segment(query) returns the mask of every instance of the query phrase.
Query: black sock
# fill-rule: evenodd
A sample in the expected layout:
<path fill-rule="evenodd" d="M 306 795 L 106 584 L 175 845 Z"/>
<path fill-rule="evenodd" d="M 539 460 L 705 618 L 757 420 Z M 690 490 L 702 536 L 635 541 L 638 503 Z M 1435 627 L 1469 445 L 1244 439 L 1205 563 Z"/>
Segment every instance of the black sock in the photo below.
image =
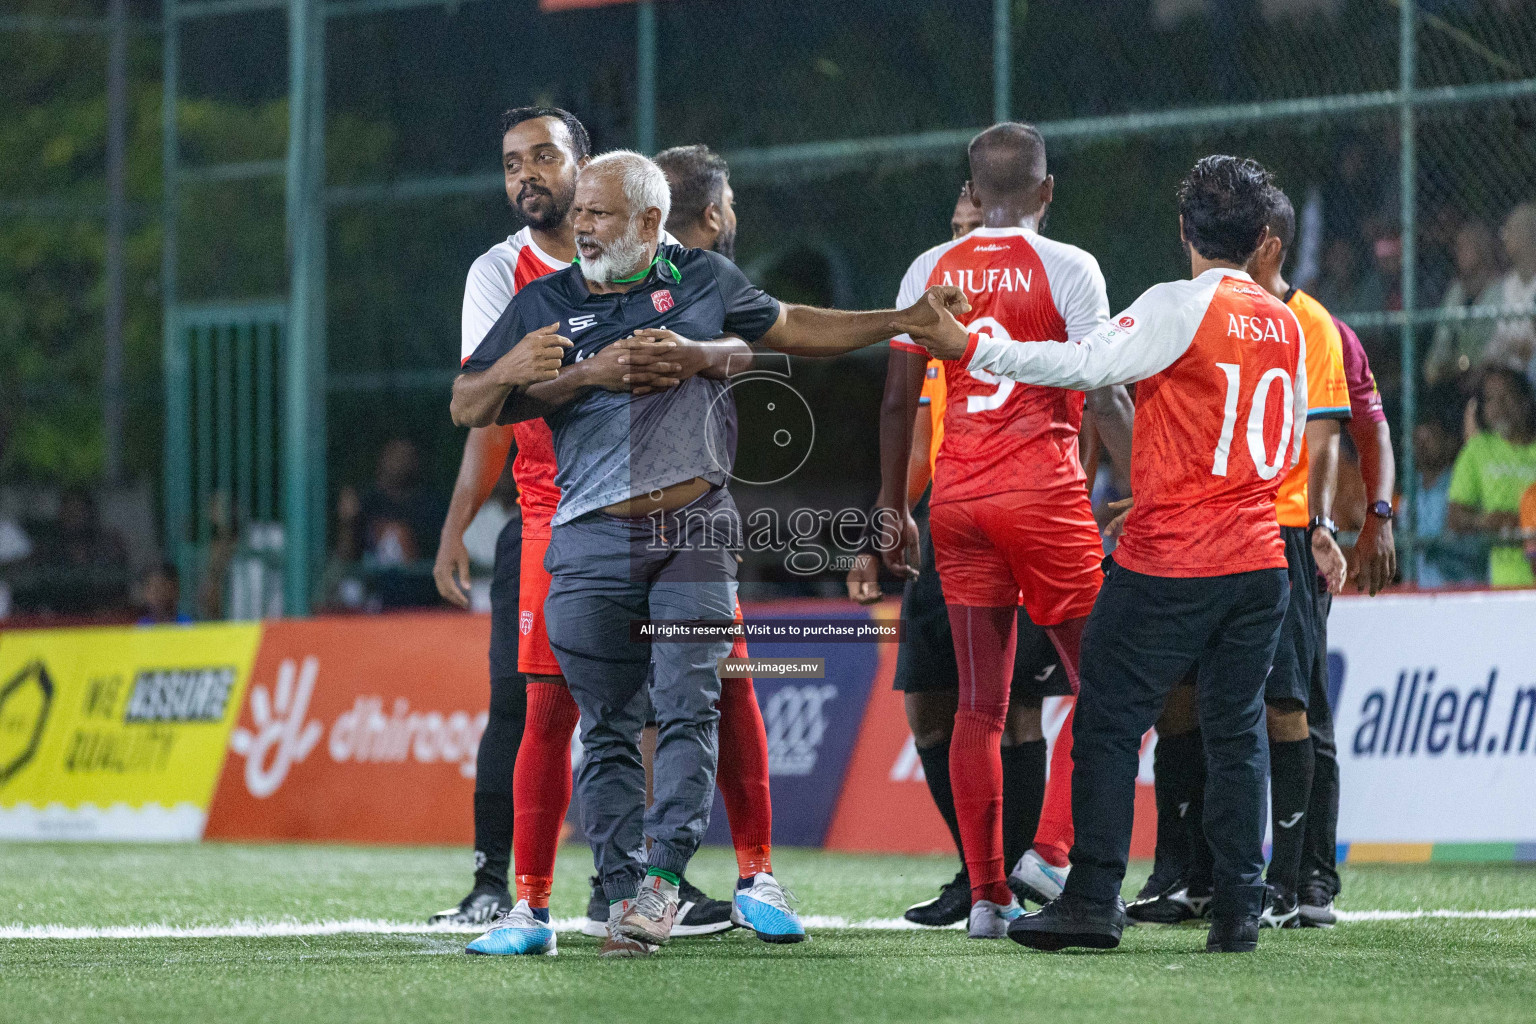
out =
<path fill-rule="evenodd" d="M 1189 830 L 1189 810 L 1203 801 L 1204 773 L 1204 755 L 1201 732 L 1197 729 L 1190 732 L 1159 737 L 1154 752 L 1154 787 L 1158 819 L 1153 876 L 1163 885 L 1187 879 L 1191 868 L 1191 836 Z"/>
<path fill-rule="evenodd" d="M 1047 749 L 1044 738 L 1011 746 L 1003 745 L 1001 751 L 1003 789 L 1002 804 L 1002 823 L 1004 870 L 1010 872 L 1022 855 L 1033 843 L 1041 815 L 1046 779 Z"/>
<path fill-rule="evenodd" d="M 489 717 L 478 748 L 474 800 L 475 864 L 475 888 L 507 890 L 513 834 L 513 771 L 526 720 L 526 690 L 523 676 L 492 678 Z"/>
<path fill-rule="evenodd" d="M 1306 828 L 1301 875 L 1303 881 L 1316 879 L 1331 893 L 1338 894 L 1339 888 L 1336 860 L 1337 826 L 1339 807 L 1339 774 L 1330 721 L 1326 732 L 1314 727 L 1311 736 L 1314 754 L 1313 784 L 1306 817 L 1301 824 Z"/>
<path fill-rule="evenodd" d="M 1315 757 L 1311 737 L 1296 741 L 1270 743 L 1271 798 L 1273 847 L 1267 880 L 1283 892 L 1295 894 L 1304 845 L 1306 812 L 1310 799 L 1314 773 Z"/>
<path fill-rule="evenodd" d="M 475 858 L 474 884 L 476 889 L 507 890 L 513 828 L 513 800 L 509 794 L 494 792 L 475 792 L 474 797 Z"/>
<path fill-rule="evenodd" d="M 957 850 L 960 851 L 962 870 L 964 866 L 963 850 L 950 780 L 949 760 L 951 743 L 946 739 L 942 744 L 915 748 L 923 766 L 927 786 L 934 803 L 950 831 Z"/>

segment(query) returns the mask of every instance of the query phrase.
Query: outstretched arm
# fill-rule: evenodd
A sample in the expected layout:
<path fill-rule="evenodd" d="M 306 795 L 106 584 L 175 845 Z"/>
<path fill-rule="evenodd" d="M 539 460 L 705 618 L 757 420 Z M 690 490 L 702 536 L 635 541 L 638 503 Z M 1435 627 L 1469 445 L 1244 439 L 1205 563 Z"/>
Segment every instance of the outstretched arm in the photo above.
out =
<path fill-rule="evenodd" d="M 950 286 L 933 287 L 913 306 L 903 310 L 884 310 L 868 312 L 851 312 L 782 303 L 778 318 L 774 324 L 759 340 L 766 347 L 790 355 L 820 357 L 835 356 L 879 342 L 902 332 L 895 324 L 911 322 L 926 325 L 936 319 L 936 310 L 948 310 L 964 314 L 970 307 L 961 290 Z"/>

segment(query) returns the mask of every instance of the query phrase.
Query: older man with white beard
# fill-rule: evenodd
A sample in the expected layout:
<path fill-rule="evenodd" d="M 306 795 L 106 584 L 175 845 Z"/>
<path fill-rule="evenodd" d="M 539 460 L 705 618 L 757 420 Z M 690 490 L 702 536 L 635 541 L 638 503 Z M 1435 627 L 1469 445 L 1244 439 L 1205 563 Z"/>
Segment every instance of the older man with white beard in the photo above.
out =
<path fill-rule="evenodd" d="M 730 653 L 730 639 L 649 640 L 632 636 L 632 624 L 647 621 L 730 621 L 735 606 L 739 519 L 727 487 L 735 447 L 736 413 L 724 382 L 701 374 L 708 345 L 728 333 L 791 355 L 832 356 L 884 340 L 905 317 L 936 318 L 926 295 L 908 310 L 853 313 L 782 304 L 750 283 L 731 261 L 716 253 L 659 242 L 671 201 L 661 168 L 640 154 L 621 151 L 597 157 L 580 173 L 573 207 L 578 264 L 521 289 L 455 381 L 452 409 L 456 424 L 477 426 L 544 416 L 553 430 L 561 494 L 545 564 L 553 579 L 545 608 L 550 640 L 579 708 L 586 760 L 576 782 L 617 931 L 651 947 L 668 941 L 677 906 L 677 882 L 708 826 L 717 759 L 717 661 Z M 547 345 L 552 336 L 570 341 L 556 379 L 518 388 L 499 370 L 520 345 Z M 638 737 L 645 720 L 645 688 L 654 661 L 649 699 L 659 731 L 654 759 L 654 803 L 647 811 Z M 626 388 L 648 383 L 653 390 L 609 391 L 616 366 L 627 367 Z M 940 306 L 967 307 L 958 289 L 935 289 Z"/>

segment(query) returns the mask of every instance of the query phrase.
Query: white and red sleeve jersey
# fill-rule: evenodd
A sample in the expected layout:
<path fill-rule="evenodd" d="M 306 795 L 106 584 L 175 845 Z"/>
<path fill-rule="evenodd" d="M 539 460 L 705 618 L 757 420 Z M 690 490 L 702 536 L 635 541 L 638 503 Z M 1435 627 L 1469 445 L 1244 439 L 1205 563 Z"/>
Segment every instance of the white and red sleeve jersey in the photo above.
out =
<path fill-rule="evenodd" d="M 1095 259 L 1082 249 L 1043 237 L 1028 228 L 983 228 L 919 255 L 903 279 L 896 305 L 903 309 L 932 285 L 960 286 L 973 307 L 963 320 L 971 330 L 999 339 L 1027 338 L 1065 342 L 1086 336 L 1109 317 L 1104 279 Z M 943 440 L 934 463 L 933 504 L 1013 491 L 1043 491 L 1085 482 L 1076 444 L 1085 399 L 1080 392 L 1020 383 L 979 368 L 968 372 L 953 366 L 945 373 L 946 393 Z M 922 351 L 903 335 L 891 344 Z"/>
<path fill-rule="evenodd" d="M 1216 576 L 1287 565 L 1274 506 L 1284 472 L 1299 460 L 1308 408 L 1305 337 L 1292 311 L 1241 272 L 1212 268 L 1195 279 L 1154 285 L 1122 314 L 1072 345 L 1008 341 L 973 333 L 965 366 L 1032 383 L 1085 390 L 1138 381 L 1131 471 L 1134 506 L 1114 557 L 1125 568 L 1151 575 L 1175 577 Z"/>
<path fill-rule="evenodd" d="M 475 259 L 467 277 L 461 317 L 461 365 L 474 352 L 518 290 L 530 282 L 569 265 L 546 254 L 534 242 L 529 228 L 524 228 Z M 518 447 L 512 470 L 518 487 L 525 534 L 546 536 L 561 493 L 555 482 L 556 464 L 551 430 L 543 419 L 532 419 L 513 425 L 511 431 Z"/>

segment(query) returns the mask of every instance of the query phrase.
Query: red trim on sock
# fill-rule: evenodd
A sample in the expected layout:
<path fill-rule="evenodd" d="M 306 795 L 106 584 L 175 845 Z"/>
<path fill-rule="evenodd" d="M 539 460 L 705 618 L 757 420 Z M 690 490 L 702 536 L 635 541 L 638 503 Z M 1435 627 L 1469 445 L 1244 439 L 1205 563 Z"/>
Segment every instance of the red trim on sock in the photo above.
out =
<path fill-rule="evenodd" d="M 719 760 L 716 783 L 723 797 L 741 877 L 751 877 L 759 872 L 771 872 L 771 848 L 772 810 L 768 771 L 768 748 L 765 728 L 751 678 L 724 680 L 719 704 Z"/>
<path fill-rule="evenodd" d="M 552 876 L 544 876 L 528 874 L 518 874 L 515 879 L 517 900 L 526 900 L 532 909 L 548 909 L 553 880 Z"/>
<path fill-rule="evenodd" d="M 571 799 L 572 781 L 570 758 L 571 737 L 579 719 L 579 711 L 566 686 L 557 684 L 529 682 L 527 686 L 527 707 L 524 733 L 514 768 L 513 791 L 514 815 L 514 860 L 519 898 L 529 898 L 531 906 L 548 906 L 549 881 L 553 875 L 561 827 Z M 524 879 L 543 881 L 542 904 L 533 903 L 533 897 L 524 894 Z"/>

